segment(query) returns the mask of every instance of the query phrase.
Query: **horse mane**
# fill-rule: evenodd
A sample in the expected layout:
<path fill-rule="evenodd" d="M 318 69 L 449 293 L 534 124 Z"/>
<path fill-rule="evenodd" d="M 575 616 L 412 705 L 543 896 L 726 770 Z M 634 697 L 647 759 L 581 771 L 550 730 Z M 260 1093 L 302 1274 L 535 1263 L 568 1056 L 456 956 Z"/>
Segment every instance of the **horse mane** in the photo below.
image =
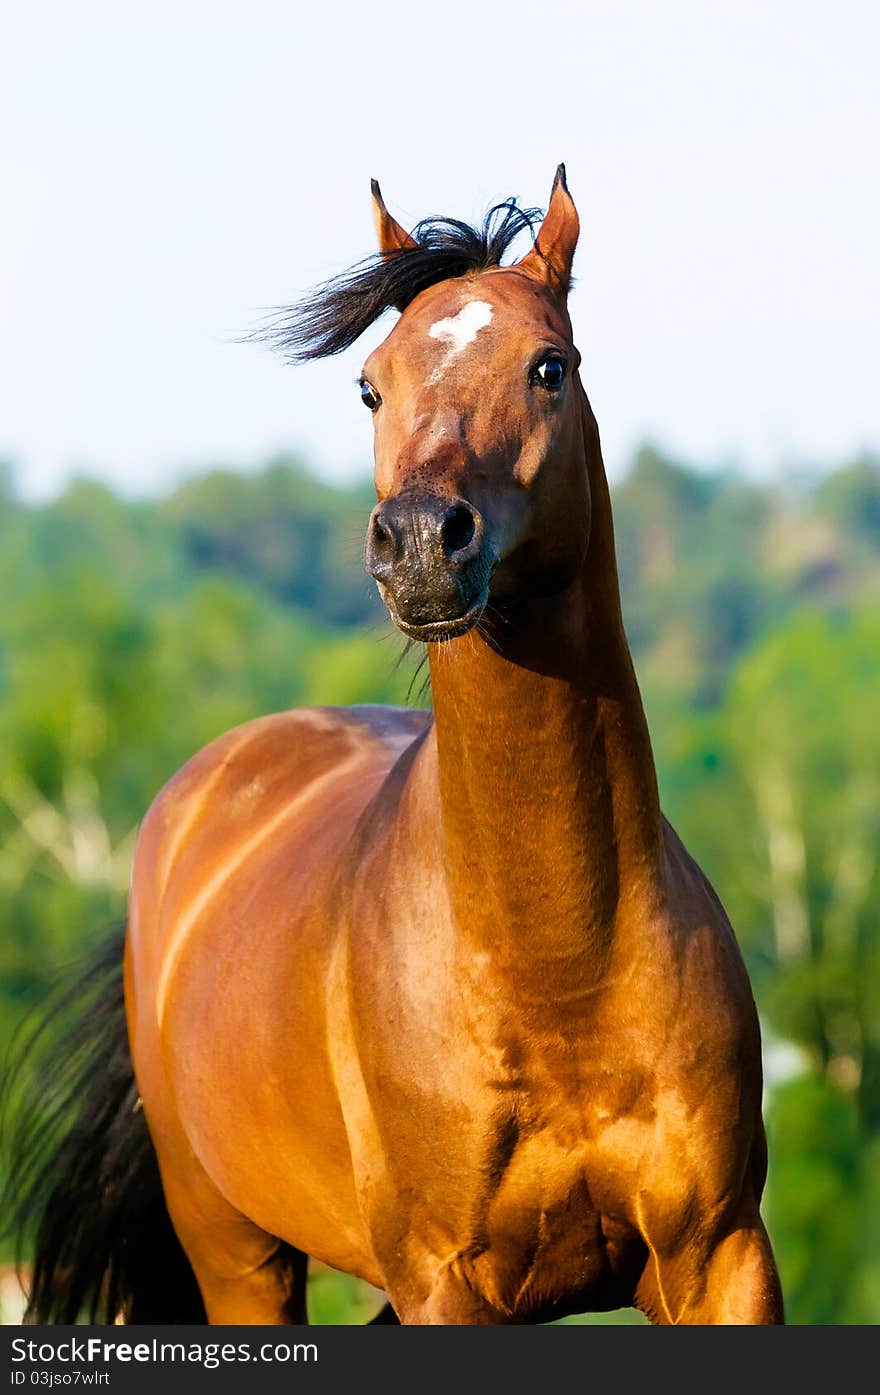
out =
<path fill-rule="evenodd" d="M 436 283 L 499 266 L 510 244 L 526 229 L 532 231 L 541 218 L 541 209 L 519 207 L 514 197 L 492 207 L 479 227 L 451 218 L 432 216 L 419 221 L 411 234 L 417 244 L 385 255 L 375 254 L 323 283 L 295 305 L 279 309 L 255 336 L 271 345 L 294 364 L 337 354 L 355 342 L 363 332 L 388 309 L 404 310 L 418 294 Z"/>

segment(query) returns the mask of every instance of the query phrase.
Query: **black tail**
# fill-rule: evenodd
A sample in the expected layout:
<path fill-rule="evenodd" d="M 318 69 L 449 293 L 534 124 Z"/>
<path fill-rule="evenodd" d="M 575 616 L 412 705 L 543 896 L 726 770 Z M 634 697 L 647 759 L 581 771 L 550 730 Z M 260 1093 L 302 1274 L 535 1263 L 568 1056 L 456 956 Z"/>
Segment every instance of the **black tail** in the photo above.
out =
<path fill-rule="evenodd" d="M 41 1324 L 124 1321 L 130 1323 L 205 1323 L 205 1312 L 193 1272 L 175 1234 L 165 1206 L 157 1161 L 139 1102 L 129 1051 L 123 996 L 123 932 L 113 936 L 77 972 L 15 1052 L 3 1083 L 5 1180 L 2 1208 L 5 1232 L 15 1238 L 19 1259 L 30 1263 L 29 1303 L 24 1320 Z"/>

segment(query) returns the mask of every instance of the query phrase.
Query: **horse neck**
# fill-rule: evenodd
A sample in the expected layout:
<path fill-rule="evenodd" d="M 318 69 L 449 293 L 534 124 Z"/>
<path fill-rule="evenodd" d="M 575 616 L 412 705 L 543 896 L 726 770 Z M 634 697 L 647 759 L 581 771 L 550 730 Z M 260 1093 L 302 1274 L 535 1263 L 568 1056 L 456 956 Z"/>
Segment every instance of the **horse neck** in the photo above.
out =
<path fill-rule="evenodd" d="M 543 960 L 548 992 L 556 970 L 570 975 L 573 960 L 595 977 L 607 959 L 625 907 L 642 907 L 656 895 L 661 873 L 661 825 L 655 772 L 648 731 L 621 617 L 609 494 L 595 424 L 584 397 L 584 448 L 592 499 L 590 541 L 581 573 L 562 595 L 524 604 L 509 625 L 495 623 L 489 635 L 476 631 L 448 646 L 431 646 L 430 665 L 435 718 L 434 739 L 425 752 L 439 793 L 444 863 L 456 924 L 496 961 L 535 974 L 536 960 Z"/>

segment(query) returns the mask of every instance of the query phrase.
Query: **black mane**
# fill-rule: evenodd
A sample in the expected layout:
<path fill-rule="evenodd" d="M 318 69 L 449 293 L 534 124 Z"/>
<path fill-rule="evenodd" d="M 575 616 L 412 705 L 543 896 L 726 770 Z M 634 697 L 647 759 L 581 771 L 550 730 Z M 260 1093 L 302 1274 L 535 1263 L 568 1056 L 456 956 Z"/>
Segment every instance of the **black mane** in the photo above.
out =
<path fill-rule="evenodd" d="M 542 217 L 539 209 L 522 209 L 512 197 L 490 209 L 479 229 L 457 219 L 429 216 L 412 230 L 417 245 L 384 256 L 374 255 L 317 287 L 311 294 L 294 306 L 282 308 L 257 335 L 296 363 L 337 354 L 351 345 L 377 318 L 390 308 L 404 310 L 421 291 L 441 281 L 498 266 L 511 243 L 523 230 L 532 230 Z"/>

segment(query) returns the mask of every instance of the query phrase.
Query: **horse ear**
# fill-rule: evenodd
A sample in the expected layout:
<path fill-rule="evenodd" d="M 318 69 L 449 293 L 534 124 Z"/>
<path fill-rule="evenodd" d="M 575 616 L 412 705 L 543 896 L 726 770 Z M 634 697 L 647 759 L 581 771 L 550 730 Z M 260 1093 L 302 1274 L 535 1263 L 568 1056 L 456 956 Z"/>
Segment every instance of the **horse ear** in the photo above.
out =
<path fill-rule="evenodd" d="M 374 220 L 376 228 L 380 252 L 383 256 L 402 250 L 415 248 L 418 244 L 390 214 L 385 205 L 378 182 L 372 178 L 371 185 Z"/>
<path fill-rule="evenodd" d="M 547 211 L 533 248 L 520 262 L 520 267 L 529 274 L 548 283 L 556 290 L 566 294 L 570 286 L 572 264 L 579 233 L 579 217 L 567 186 L 565 164 L 560 164 L 556 172 Z"/>

